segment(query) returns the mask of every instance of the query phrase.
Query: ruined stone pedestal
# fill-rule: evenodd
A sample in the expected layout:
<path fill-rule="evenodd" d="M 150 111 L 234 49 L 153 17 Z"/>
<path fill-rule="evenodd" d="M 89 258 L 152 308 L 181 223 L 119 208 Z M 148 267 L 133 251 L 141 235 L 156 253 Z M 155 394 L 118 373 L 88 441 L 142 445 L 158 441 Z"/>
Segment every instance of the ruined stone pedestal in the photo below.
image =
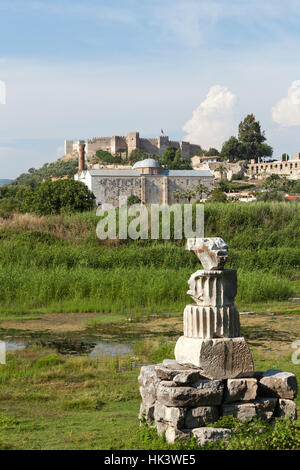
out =
<path fill-rule="evenodd" d="M 194 436 L 200 446 L 212 440 L 230 437 L 230 430 L 208 426 L 223 416 L 232 415 L 243 422 L 258 417 L 270 420 L 275 416 L 296 419 L 296 407 L 293 401 L 297 394 L 297 382 L 294 374 L 271 370 L 261 374 L 255 373 L 251 353 L 245 338 L 241 336 L 239 313 L 234 303 L 237 290 L 237 270 L 223 269 L 227 259 L 228 247 L 221 238 L 204 239 L 188 239 L 187 248 L 194 252 L 201 262 L 204 269 L 196 271 L 188 280 L 189 288 L 188 293 L 195 303 L 186 306 L 183 317 L 183 325 L 184 335 L 179 338 L 175 347 L 175 360 L 166 360 L 161 364 L 142 367 L 139 379 L 142 402 L 140 412 L 140 419 L 144 418 L 150 426 L 154 424 L 159 434 L 165 431 L 167 441 L 172 442 Z"/>
<path fill-rule="evenodd" d="M 179 364 L 190 364 L 199 368 L 203 376 L 210 379 L 222 379 L 229 378 L 252 377 L 254 370 L 253 362 L 249 347 L 244 338 L 244 337 L 208 339 L 193 338 L 182 336 L 178 339 L 175 349 L 175 357 Z"/>
<path fill-rule="evenodd" d="M 296 378 L 293 374 L 275 370 L 270 370 L 264 373 L 256 373 L 255 377 L 218 380 L 210 380 L 201 375 L 202 371 L 198 368 L 180 364 L 174 360 L 164 360 L 162 364 L 143 366 L 138 379 L 142 398 L 139 417 L 151 426 L 155 426 L 159 434 L 165 433 L 166 438 L 169 443 L 179 440 L 187 439 L 194 436 L 199 445 L 204 445 L 213 440 L 229 438 L 231 433 L 230 429 L 210 427 L 222 416 L 232 415 L 243 422 L 253 420 L 256 416 L 269 421 L 276 417 L 297 419 L 296 406 L 294 400 L 297 395 L 297 383 Z"/>
<path fill-rule="evenodd" d="M 237 291 L 237 274 L 235 269 L 223 269 L 227 259 L 227 253 L 228 247 L 221 238 L 213 239 L 189 239 L 187 243 L 188 249 L 194 252 L 202 263 L 205 269 L 196 271 L 190 278 L 188 282 L 190 288 L 187 292 L 196 303 L 186 306 L 183 317 L 184 336 L 180 337 L 175 348 L 175 358 L 179 364 L 191 364 L 201 369 L 204 376 L 211 379 L 222 379 L 227 378 L 250 377 L 254 371 L 254 366 L 249 348 L 245 340 L 240 334 L 240 322 L 239 313 L 234 301 Z"/>

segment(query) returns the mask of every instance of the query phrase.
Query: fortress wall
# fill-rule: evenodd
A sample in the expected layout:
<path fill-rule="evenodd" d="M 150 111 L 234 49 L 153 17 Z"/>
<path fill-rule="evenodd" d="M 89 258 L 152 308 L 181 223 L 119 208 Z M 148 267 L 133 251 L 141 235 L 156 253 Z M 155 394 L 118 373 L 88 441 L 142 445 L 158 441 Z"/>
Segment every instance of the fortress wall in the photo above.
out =
<path fill-rule="evenodd" d="M 157 144 L 157 139 L 146 139 L 142 138 L 144 139 L 140 139 L 140 149 L 145 152 L 147 153 L 154 154 L 159 154 L 159 150 Z"/>
<path fill-rule="evenodd" d="M 64 145 L 64 155 L 66 155 L 73 152 L 73 140 L 65 140 Z"/>
<path fill-rule="evenodd" d="M 122 151 L 127 153 L 127 144 L 126 139 L 125 137 L 117 136 L 113 136 L 111 139 L 111 152 L 113 155 L 117 153 L 118 152 Z"/>
<path fill-rule="evenodd" d="M 189 142 L 182 142 L 184 141 L 180 142 L 181 152 L 182 159 L 183 158 L 189 159 L 190 157 L 190 146 Z"/>
<path fill-rule="evenodd" d="M 136 149 L 139 149 L 140 147 L 140 143 L 139 132 L 130 132 L 129 134 L 128 132 L 126 139 L 128 154 L 129 157 L 131 153 L 131 152 Z"/>
<path fill-rule="evenodd" d="M 86 144 L 86 152 L 87 156 L 91 156 L 95 154 L 97 150 L 102 150 L 106 151 L 111 152 L 111 137 L 105 137 L 97 139 L 89 140 L 88 140 Z"/>
<path fill-rule="evenodd" d="M 201 146 L 199 145 L 194 144 L 190 144 L 190 156 L 196 155 L 197 153 L 198 151 L 198 153 L 202 151 Z"/>

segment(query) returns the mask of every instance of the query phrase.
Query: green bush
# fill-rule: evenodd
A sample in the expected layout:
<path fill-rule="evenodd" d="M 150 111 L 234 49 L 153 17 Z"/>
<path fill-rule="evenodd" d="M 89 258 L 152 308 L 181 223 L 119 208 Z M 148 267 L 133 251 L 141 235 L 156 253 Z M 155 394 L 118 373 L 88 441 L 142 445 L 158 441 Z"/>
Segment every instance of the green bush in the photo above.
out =
<path fill-rule="evenodd" d="M 32 212 L 40 215 L 53 214 L 58 214 L 64 211 L 67 212 L 82 212 L 91 209 L 94 205 L 95 195 L 88 189 L 86 185 L 81 182 L 69 179 L 62 179 L 55 181 L 48 180 L 25 194 L 21 208 L 23 212 Z"/>

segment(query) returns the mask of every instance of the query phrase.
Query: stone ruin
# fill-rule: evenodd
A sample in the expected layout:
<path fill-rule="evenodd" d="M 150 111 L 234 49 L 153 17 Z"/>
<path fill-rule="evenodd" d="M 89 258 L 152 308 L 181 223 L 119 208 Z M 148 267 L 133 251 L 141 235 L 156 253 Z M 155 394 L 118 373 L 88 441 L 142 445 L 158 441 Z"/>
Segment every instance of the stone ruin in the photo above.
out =
<path fill-rule="evenodd" d="M 274 417 L 288 417 L 294 420 L 298 417 L 294 400 L 297 395 L 297 381 L 294 374 L 277 370 L 269 370 L 265 372 L 255 372 L 253 361 L 249 347 L 244 337 L 240 333 L 240 322 L 239 313 L 234 301 L 237 291 L 237 272 L 233 269 L 223 269 L 228 257 L 228 245 L 220 238 L 194 238 L 187 240 L 187 249 L 195 253 L 204 269 L 196 271 L 188 280 L 189 288 L 188 293 L 195 303 L 185 306 L 183 318 L 184 335 L 179 338 L 175 347 L 175 360 L 165 359 L 161 364 L 142 366 L 138 379 L 142 400 L 139 418 L 156 427 L 158 434 L 165 432 L 166 440 L 170 443 L 194 436 L 199 445 L 204 445 L 213 440 L 229 438 L 231 429 L 209 427 L 222 416 L 232 415 L 241 421 L 249 421 L 255 417 L 263 418 L 269 421 Z"/>

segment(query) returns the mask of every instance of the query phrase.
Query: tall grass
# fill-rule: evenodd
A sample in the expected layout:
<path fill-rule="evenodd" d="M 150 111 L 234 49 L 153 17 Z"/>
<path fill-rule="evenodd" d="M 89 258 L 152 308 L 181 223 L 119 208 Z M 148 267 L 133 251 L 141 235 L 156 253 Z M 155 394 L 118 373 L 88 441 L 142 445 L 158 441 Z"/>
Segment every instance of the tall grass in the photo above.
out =
<path fill-rule="evenodd" d="M 196 256 L 184 249 L 184 241 L 126 241 L 115 244 L 102 244 L 96 239 L 95 228 L 98 220 L 94 213 L 43 217 L 17 215 L 7 220 L 0 219 L 0 307 L 2 311 L 10 310 L 51 309 L 55 311 L 68 311 L 133 312 L 140 313 L 144 312 L 181 310 L 189 300 L 186 294 L 188 279 L 192 272 L 201 268 Z M 205 206 L 206 236 L 220 236 L 230 245 L 228 267 L 238 268 L 239 284 L 237 302 L 243 303 L 286 299 L 294 294 L 295 290 L 289 278 L 299 276 L 300 256 L 300 204 L 259 203 L 255 204 L 209 204 Z"/>
<path fill-rule="evenodd" d="M 68 269 L 64 267 L 57 267 L 50 269 L 33 267 L 26 269 L 21 269 L 17 265 L 9 268 L 0 267 L 0 302 L 2 310 L 8 310 L 20 307 L 24 309 L 34 309 L 52 306 L 64 310 L 64 301 L 69 306 L 71 301 L 76 312 L 79 306 L 85 300 L 94 311 L 109 312 L 134 312 L 138 313 L 169 310 L 182 310 L 186 303 L 190 301 L 186 293 L 188 287 L 187 280 L 191 274 L 191 270 L 186 268 L 178 270 L 166 268 L 145 267 L 133 268 L 117 268 L 110 270 L 97 270 L 89 268 L 78 268 Z M 249 302 L 286 299 L 294 294 L 290 281 L 258 271 L 249 272 L 239 271 L 239 285 L 237 301 Z"/>

